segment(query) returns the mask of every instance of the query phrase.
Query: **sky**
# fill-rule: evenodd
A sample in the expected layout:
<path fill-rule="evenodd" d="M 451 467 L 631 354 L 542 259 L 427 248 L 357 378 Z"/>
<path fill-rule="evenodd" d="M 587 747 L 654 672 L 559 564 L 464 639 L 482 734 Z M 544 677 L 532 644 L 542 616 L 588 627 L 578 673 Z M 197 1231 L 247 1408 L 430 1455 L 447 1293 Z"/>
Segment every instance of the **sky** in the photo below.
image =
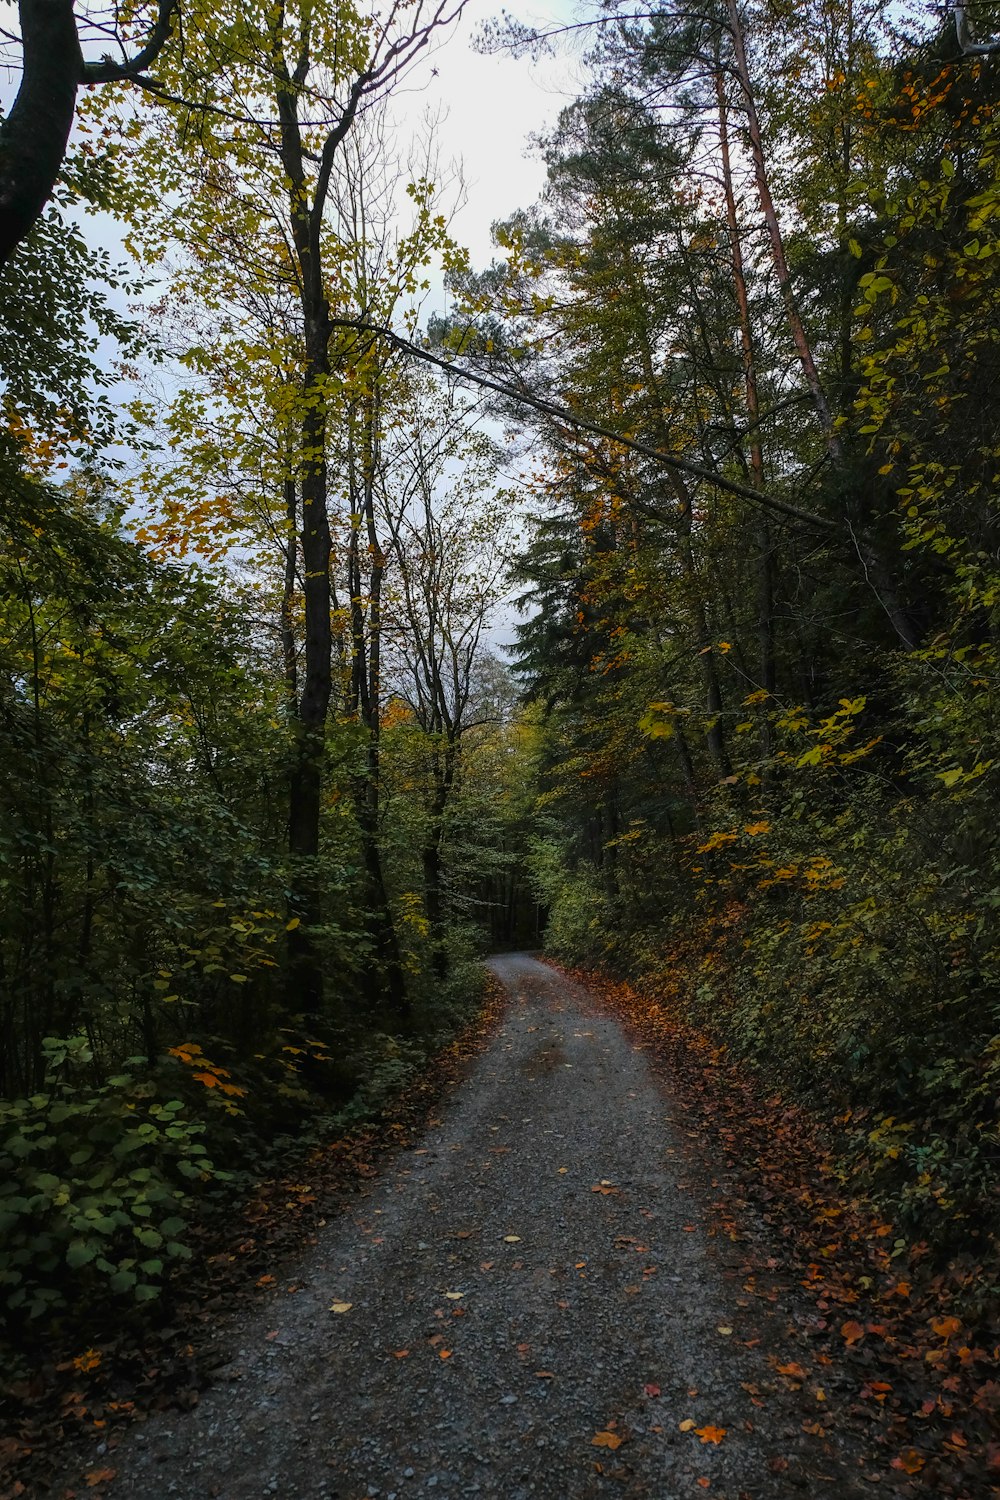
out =
<path fill-rule="evenodd" d="M 413 79 L 407 94 L 396 99 L 393 112 L 399 122 L 401 142 L 409 132 L 418 130 L 424 113 L 441 109 L 440 140 L 443 159 L 462 162 L 467 200 L 454 221 L 454 236 L 469 248 L 474 266 L 487 265 L 492 257 L 490 225 L 535 200 L 545 182 L 544 165 L 530 144 L 530 136 L 554 123 L 560 110 L 578 94 L 583 73 L 579 62 L 568 48 L 536 62 L 527 57 L 484 55 L 475 49 L 474 39 L 484 22 L 499 15 L 500 0 L 471 0 L 455 31 L 441 43 Z M 508 6 L 518 20 L 544 28 L 568 22 L 579 8 L 570 0 L 546 0 L 544 6 Z M 436 76 L 427 76 L 431 68 L 438 70 Z"/>

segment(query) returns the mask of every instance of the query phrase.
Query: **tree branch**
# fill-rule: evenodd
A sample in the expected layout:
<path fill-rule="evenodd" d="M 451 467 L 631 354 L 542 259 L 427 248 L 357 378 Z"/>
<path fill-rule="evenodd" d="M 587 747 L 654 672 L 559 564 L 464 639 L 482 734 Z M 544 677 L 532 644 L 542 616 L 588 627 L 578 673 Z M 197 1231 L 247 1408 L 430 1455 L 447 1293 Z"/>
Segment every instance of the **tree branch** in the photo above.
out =
<path fill-rule="evenodd" d="M 135 57 L 118 63 L 109 57 L 103 58 L 100 63 L 83 63 L 80 81 L 88 84 L 127 80 L 133 80 L 140 74 L 144 73 L 159 55 L 172 33 L 174 17 L 179 7 L 179 0 L 159 0 L 157 18 L 146 44 Z"/>
<path fill-rule="evenodd" d="M 958 43 L 964 55 L 986 55 L 1000 50 L 1000 38 L 996 38 L 984 43 L 979 43 L 974 40 L 964 0 L 954 0 L 955 22 Z"/>
<path fill-rule="evenodd" d="M 439 356 L 403 338 L 390 329 L 359 320 L 331 319 L 331 325 L 382 339 L 410 357 L 446 372 L 450 377 L 493 392 L 539 412 L 580 431 L 604 438 L 653 461 L 693 478 L 708 482 L 727 492 L 816 529 L 835 535 L 840 530 L 835 523 L 720 474 L 706 466 L 675 456 L 573 412 L 507 381 L 493 377 Z"/>

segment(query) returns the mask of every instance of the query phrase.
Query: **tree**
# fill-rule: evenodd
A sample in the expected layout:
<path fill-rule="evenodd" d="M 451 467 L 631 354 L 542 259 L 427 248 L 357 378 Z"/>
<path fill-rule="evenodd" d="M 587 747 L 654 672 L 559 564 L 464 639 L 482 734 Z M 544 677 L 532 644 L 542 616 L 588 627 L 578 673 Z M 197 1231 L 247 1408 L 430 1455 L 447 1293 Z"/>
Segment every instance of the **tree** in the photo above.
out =
<path fill-rule="evenodd" d="M 206 266 L 222 222 L 243 247 L 242 269 L 258 288 L 273 279 L 292 293 L 296 327 L 285 389 L 287 401 L 280 427 L 297 500 L 304 611 L 302 667 L 297 676 L 297 732 L 290 776 L 289 841 L 295 874 L 290 909 L 291 986 L 309 1015 L 322 1009 L 323 982 L 313 935 L 323 918 L 323 896 L 318 872 L 325 737 L 333 687 L 330 473 L 332 412 L 355 401 L 350 382 L 360 379 L 365 351 L 338 326 L 336 297 L 350 294 L 339 274 L 342 253 L 352 254 L 333 212 L 339 155 L 355 122 L 402 78 L 437 30 L 451 22 L 462 8 L 442 1 L 414 6 L 391 4 L 384 13 L 367 17 L 348 6 L 259 6 L 236 17 L 212 15 L 185 52 L 184 73 L 163 78 L 168 117 L 177 129 L 181 155 L 174 184 L 185 188 L 184 236 L 199 246 Z M 150 254 L 155 254 L 157 235 L 176 231 L 162 216 L 150 220 L 155 193 L 131 210 Z M 157 124 L 135 149 L 162 192 L 163 137 Z M 422 243 L 441 233 L 430 210 L 430 184 L 417 188 Z M 198 78 L 202 92 L 181 97 L 185 76 Z M 395 295 L 401 295 L 410 272 L 400 264 Z"/>

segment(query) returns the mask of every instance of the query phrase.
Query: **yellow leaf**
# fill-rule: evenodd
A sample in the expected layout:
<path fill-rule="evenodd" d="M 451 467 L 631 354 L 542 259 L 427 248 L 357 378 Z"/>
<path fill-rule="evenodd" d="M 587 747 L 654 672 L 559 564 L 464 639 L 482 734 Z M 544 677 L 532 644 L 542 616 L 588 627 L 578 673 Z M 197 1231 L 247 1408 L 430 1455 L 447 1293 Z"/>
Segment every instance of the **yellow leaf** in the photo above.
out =
<path fill-rule="evenodd" d="M 449 1291 L 445 1293 L 446 1298 L 450 1300 L 461 1300 L 465 1295 L 465 1293 L 460 1291 Z"/>
<path fill-rule="evenodd" d="M 353 1305 L 351 1302 L 336 1301 L 330 1305 L 330 1311 L 339 1314 L 345 1313 L 351 1309 Z"/>
<path fill-rule="evenodd" d="M 692 1430 L 695 1426 L 694 1419 L 686 1419 L 679 1424 L 679 1431 L 686 1432 Z"/>
<path fill-rule="evenodd" d="M 517 1243 L 521 1242 L 521 1237 L 517 1235 L 512 1234 L 504 1237 L 504 1241 L 507 1243 Z"/>
<path fill-rule="evenodd" d="M 300 923 L 300 918 L 296 917 L 290 920 L 286 925 L 285 931 L 292 931 L 299 927 Z"/>
<path fill-rule="evenodd" d="M 591 1441 L 593 1446 L 604 1447 L 614 1450 L 618 1448 L 624 1441 L 624 1437 L 609 1431 L 604 1430 L 596 1433 Z"/>

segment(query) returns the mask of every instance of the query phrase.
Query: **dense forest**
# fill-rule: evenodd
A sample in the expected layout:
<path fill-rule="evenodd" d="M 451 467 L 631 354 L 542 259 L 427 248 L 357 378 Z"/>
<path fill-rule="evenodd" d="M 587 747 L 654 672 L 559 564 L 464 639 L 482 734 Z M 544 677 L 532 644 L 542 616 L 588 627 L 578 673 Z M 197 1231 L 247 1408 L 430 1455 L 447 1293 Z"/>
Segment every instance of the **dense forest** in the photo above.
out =
<path fill-rule="evenodd" d="M 344 0 L 214 7 L 174 0 L 98 13 L 22 0 L 16 97 L 0 123 L 0 364 L 3 372 L 0 531 L 0 1297 L 16 1330 L 84 1303 L 154 1303 L 191 1253 L 189 1231 L 280 1152 L 374 1115 L 480 1005 L 489 946 L 529 947 L 632 983 L 645 1006 L 667 1007 L 828 1125 L 850 1193 L 874 1195 L 906 1241 L 983 1258 L 1000 1225 L 1000 965 L 996 731 L 1000 581 L 998 377 L 1000 6 L 909 7 L 870 0 L 665 0 L 647 12 L 608 3 L 544 34 L 509 20 L 485 25 L 480 46 L 518 55 L 575 47 L 585 84 L 537 145 L 548 170 L 543 196 L 495 227 L 496 260 L 476 267 L 451 230 L 459 192 L 430 130 L 401 166 L 386 112 L 455 15 L 422 0 L 372 15 Z M 94 248 L 110 215 L 129 261 Z M 522 610 L 514 646 L 499 646 L 512 597 Z M 444 277 L 448 316 L 425 310 Z"/>

